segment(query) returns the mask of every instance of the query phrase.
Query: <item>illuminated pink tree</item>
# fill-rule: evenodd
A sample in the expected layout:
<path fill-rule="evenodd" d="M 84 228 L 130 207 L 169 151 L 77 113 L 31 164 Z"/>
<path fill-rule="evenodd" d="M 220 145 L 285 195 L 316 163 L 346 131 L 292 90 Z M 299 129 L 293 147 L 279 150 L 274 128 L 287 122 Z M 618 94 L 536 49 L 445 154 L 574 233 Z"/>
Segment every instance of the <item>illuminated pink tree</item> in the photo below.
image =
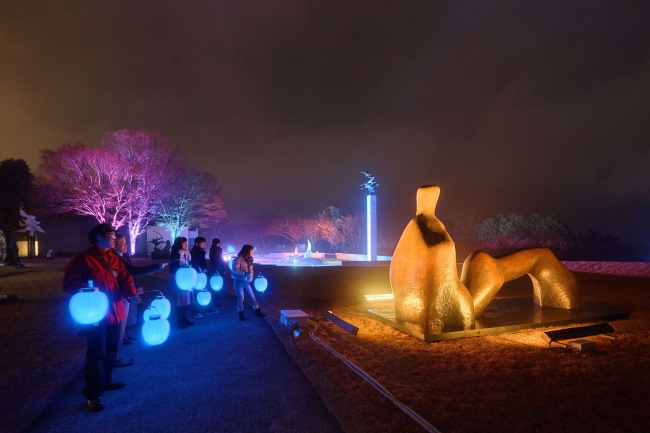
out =
<path fill-rule="evenodd" d="M 41 205 L 45 211 L 52 213 L 71 213 L 93 216 L 101 223 L 109 223 L 116 228 L 123 226 L 128 217 L 128 211 L 136 198 L 131 188 L 132 177 L 130 168 L 121 163 L 120 159 L 105 150 L 92 148 L 82 144 L 67 144 L 56 150 L 41 150 L 41 159 L 38 171 L 37 181 Z"/>
<path fill-rule="evenodd" d="M 337 219 L 323 219 L 319 221 L 320 232 L 322 239 L 326 241 L 330 246 L 335 251 L 340 249 L 344 244 L 345 240 L 341 231 L 341 218 Z"/>
<path fill-rule="evenodd" d="M 169 229 L 173 238 L 179 236 L 182 231 L 194 226 L 207 228 L 225 218 L 226 214 L 221 196 L 221 189 L 216 179 L 211 174 L 189 170 L 180 176 L 173 189 L 157 203 L 157 211 L 158 215 L 157 222 Z"/>
<path fill-rule="evenodd" d="M 363 219 L 358 215 L 345 215 L 340 218 L 339 229 L 342 237 L 350 250 L 354 250 L 361 245 L 363 238 Z"/>
<path fill-rule="evenodd" d="M 299 228 L 303 237 L 312 241 L 312 245 L 315 245 L 317 241 L 321 238 L 321 228 L 317 219 L 305 218 L 301 218 L 299 221 Z"/>
<path fill-rule="evenodd" d="M 270 224 L 269 231 L 270 234 L 284 238 L 296 245 L 300 239 L 304 236 L 300 221 L 301 219 L 295 216 L 281 216 L 272 219 Z"/>
<path fill-rule="evenodd" d="M 339 210 L 335 207 L 330 205 L 322 212 L 318 216 L 318 222 L 320 230 L 320 237 L 327 242 L 334 251 L 338 250 L 344 245 L 345 241 L 341 231 L 341 218 Z"/>
<path fill-rule="evenodd" d="M 104 149 L 119 159 L 121 164 L 130 168 L 129 186 L 133 199 L 128 207 L 126 215 L 126 222 L 130 236 L 130 248 L 131 254 L 135 253 L 135 245 L 137 237 L 145 232 L 147 226 L 151 220 L 157 217 L 157 210 L 159 203 L 165 196 L 173 191 L 173 185 L 178 181 L 182 171 L 183 163 L 178 146 L 169 143 L 163 135 L 157 132 L 125 130 L 111 131 L 106 134 L 102 144 Z"/>

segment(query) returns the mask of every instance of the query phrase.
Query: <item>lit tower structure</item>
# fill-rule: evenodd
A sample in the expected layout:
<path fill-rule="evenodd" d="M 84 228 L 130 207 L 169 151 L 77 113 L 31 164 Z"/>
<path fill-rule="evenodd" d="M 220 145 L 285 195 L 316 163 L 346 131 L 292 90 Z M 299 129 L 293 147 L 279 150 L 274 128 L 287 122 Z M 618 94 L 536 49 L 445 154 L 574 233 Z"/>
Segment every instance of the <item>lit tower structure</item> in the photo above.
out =
<path fill-rule="evenodd" d="M 362 189 L 366 189 L 368 193 L 366 197 L 367 217 L 367 261 L 377 261 L 377 197 L 374 190 L 380 185 L 375 181 L 375 177 L 368 172 L 361 172 L 368 180 L 360 186 Z"/>

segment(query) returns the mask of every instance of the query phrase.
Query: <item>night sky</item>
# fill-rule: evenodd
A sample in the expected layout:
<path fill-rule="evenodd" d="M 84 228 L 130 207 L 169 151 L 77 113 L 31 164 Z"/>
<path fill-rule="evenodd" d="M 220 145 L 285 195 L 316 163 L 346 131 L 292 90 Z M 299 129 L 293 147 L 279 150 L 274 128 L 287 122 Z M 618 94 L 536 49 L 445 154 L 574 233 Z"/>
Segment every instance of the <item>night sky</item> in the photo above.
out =
<path fill-rule="evenodd" d="M 120 129 L 158 130 L 187 150 L 193 168 L 213 173 L 220 181 L 227 210 L 235 220 L 263 212 L 312 215 L 332 204 L 348 214 L 365 206 L 361 171 L 370 171 L 378 180 L 379 229 L 396 236 L 414 215 L 416 187 L 435 183 L 443 189 L 437 212 L 443 222 L 472 215 L 478 218 L 513 213 L 555 213 L 573 228 L 593 228 L 621 236 L 621 243 L 650 245 L 650 2 L 602 1 L 394 1 L 136 1 L 101 1 L 1 0 L 0 5 L 0 158 L 25 158 L 35 172 L 40 150 L 78 141 L 98 147 L 105 131 Z"/>

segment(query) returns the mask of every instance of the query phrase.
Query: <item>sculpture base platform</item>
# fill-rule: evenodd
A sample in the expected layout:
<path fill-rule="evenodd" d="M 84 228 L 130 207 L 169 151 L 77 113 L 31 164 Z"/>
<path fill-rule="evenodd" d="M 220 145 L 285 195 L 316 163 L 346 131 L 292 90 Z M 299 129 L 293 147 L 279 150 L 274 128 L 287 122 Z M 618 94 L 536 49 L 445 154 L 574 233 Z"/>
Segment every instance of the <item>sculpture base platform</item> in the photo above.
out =
<path fill-rule="evenodd" d="M 476 324 L 470 327 L 450 326 L 435 328 L 427 328 L 399 321 L 395 317 L 394 308 L 379 308 L 366 310 L 369 316 L 425 342 L 430 342 L 462 338 L 495 335 L 529 329 L 553 326 L 563 326 L 578 323 L 593 322 L 607 320 L 616 320 L 629 318 L 629 313 L 612 310 L 606 307 L 586 306 L 580 310 L 570 310 L 547 307 L 540 307 L 534 304 L 532 296 L 527 298 L 493 299 L 482 316 L 476 319 Z"/>

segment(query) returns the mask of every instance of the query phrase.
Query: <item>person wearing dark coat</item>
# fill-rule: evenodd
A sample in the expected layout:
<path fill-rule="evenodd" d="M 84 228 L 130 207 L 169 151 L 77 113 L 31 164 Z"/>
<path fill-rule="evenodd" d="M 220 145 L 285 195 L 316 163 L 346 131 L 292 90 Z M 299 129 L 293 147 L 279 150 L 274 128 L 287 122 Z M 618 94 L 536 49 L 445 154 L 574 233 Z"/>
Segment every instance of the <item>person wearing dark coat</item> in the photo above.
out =
<path fill-rule="evenodd" d="M 213 238 L 211 244 L 210 251 L 209 249 L 210 270 L 212 274 L 218 273 L 223 276 L 224 272 L 223 251 L 222 253 L 221 242 L 219 238 Z"/>
<path fill-rule="evenodd" d="M 223 251 L 221 247 L 221 242 L 219 238 L 213 238 L 211 242 L 211 246 L 209 250 L 209 260 L 210 264 L 209 277 L 210 278 L 218 273 L 223 278 L 225 274 L 225 267 L 223 259 Z M 218 297 L 218 292 L 213 292 L 213 296 L 212 301 L 213 306 L 223 306 L 222 301 Z"/>
<path fill-rule="evenodd" d="M 136 276 L 145 275 L 161 271 L 168 263 L 158 263 L 147 266 L 137 267 L 132 264 L 131 259 L 127 251 L 127 245 L 125 237 L 121 233 L 116 233 L 116 245 L 113 252 L 120 257 L 126 269 L 133 278 L 138 294 L 143 294 L 143 288 L 137 280 Z M 120 356 L 122 345 L 128 345 L 137 340 L 132 330 L 133 326 L 137 324 L 137 320 L 138 312 L 137 305 L 132 305 L 125 301 L 125 307 L 127 311 L 127 319 L 122 322 L 121 329 L 120 342 L 118 348 L 118 356 L 113 367 L 124 367 L 132 364 L 133 360 L 129 358 L 122 359 Z"/>
<path fill-rule="evenodd" d="M 205 273 L 209 270 L 205 256 L 205 248 L 207 241 L 204 237 L 197 237 L 194 241 L 194 245 L 190 251 L 191 259 L 191 266 L 199 273 Z M 194 308 L 194 318 L 201 318 L 205 316 L 201 312 L 212 312 L 212 309 L 210 305 L 203 307 L 196 302 L 198 291 L 196 291 L 194 297 L 195 301 Z"/>
<path fill-rule="evenodd" d="M 194 242 L 194 245 L 190 251 L 191 259 L 191 266 L 198 272 L 204 272 L 208 270 L 207 262 L 205 256 L 205 247 L 207 242 L 204 237 L 197 237 Z"/>
<path fill-rule="evenodd" d="M 187 249 L 187 238 L 183 237 L 176 237 L 170 251 L 170 256 L 169 269 L 170 275 L 174 276 L 178 270 L 182 267 L 189 265 L 190 261 L 190 253 Z M 176 301 L 177 323 L 179 328 L 185 329 L 189 326 L 193 326 L 194 322 L 190 321 L 187 317 L 188 308 L 192 303 L 192 291 L 181 290 L 177 288 L 176 293 Z"/>

